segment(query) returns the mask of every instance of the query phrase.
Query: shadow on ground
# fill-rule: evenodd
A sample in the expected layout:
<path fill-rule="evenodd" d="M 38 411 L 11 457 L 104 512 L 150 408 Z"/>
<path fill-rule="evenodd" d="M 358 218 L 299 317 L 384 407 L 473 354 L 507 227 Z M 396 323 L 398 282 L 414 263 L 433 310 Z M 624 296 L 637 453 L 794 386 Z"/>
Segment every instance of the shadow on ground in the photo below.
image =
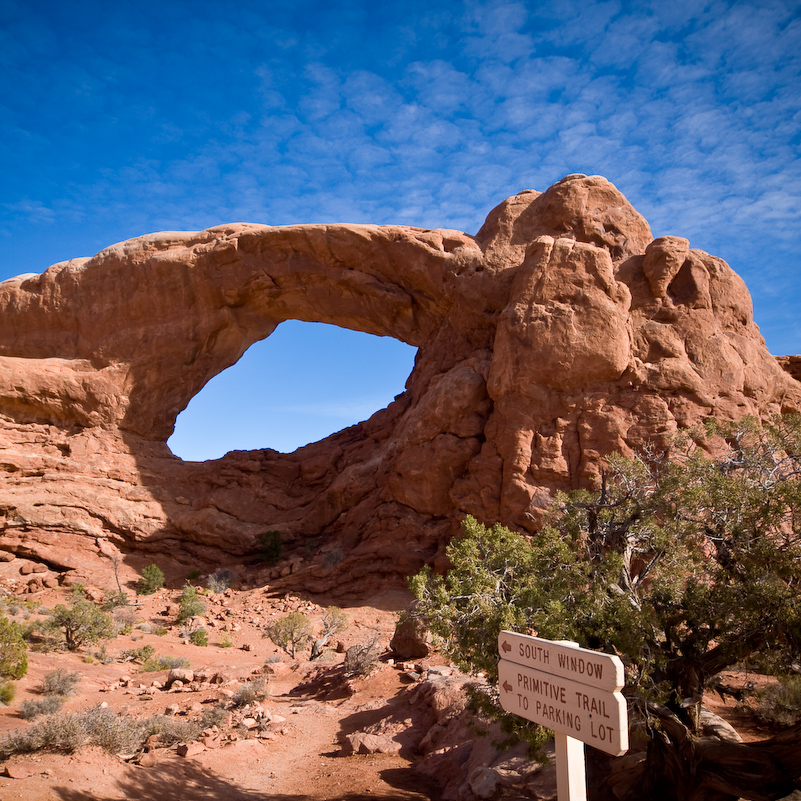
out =
<path fill-rule="evenodd" d="M 183 801 L 308 801 L 312 796 L 289 794 L 276 794 L 269 791 L 270 779 L 265 775 L 263 789 L 249 789 L 243 788 L 200 765 L 188 762 L 182 764 L 170 763 L 150 768 L 131 766 L 124 777 L 117 782 L 118 790 L 104 798 L 96 793 L 56 786 L 52 791 L 63 801 L 118 801 L 122 799 L 136 799 L 140 801 L 163 801 L 174 798 Z M 432 785 L 431 793 L 420 793 L 421 780 L 411 769 L 392 769 L 381 771 L 381 778 L 391 787 L 366 793 L 344 793 L 335 797 L 327 796 L 325 801 L 375 801 L 380 798 L 386 801 L 418 801 L 426 797 L 434 801 L 439 798 Z"/>

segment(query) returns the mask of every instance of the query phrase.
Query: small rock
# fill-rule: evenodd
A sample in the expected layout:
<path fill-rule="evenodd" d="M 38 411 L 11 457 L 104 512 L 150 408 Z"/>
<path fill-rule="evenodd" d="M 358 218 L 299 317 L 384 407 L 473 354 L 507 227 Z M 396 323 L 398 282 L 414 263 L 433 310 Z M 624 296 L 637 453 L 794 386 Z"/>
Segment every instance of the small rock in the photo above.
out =
<path fill-rule="evenodd" d="M 195 741 L 195 742 L 179 744 L 176 749 L 176 753 L 180 756 L 185 758 L 194 756 L 201 753 L 207 749 L 202 743 Z"/>
<path fill-rule="evenodd" d="M 30 777 L 41 771 L 41 766 L 31 762 L 18 762 L 20 763 L 6 765 L 5 770 L 5 775 L 10 778 L 17 779 L 22 779 Z"/>
<path fill-rule="evenodd" d="M 90 587 L 85 589 L 85 594 L 87 598 L 93 602 L 98 603 L 102 602 L 105 594 L 102 590 L 96 588 Z"/>
<path fill-rule="evenodd" d="M 140 756 L 138 763 L 141 767 L 151 767 L 155 766 L 158 761 L 157 751 L 148 751 Z"/>
<path fill-rule="evenodd" d="M 15 554 L 7 551 L 0 551 L 0 562 L 11 562 L 16 558 Z"/>
<path fill-rule="evenodd" d="M 165 686 L 169 688 L 176 682 L 180 681 L 181 685 L 190 683 L 194 681 L 194 673 L 191 669 L 185 668 L 174 668 L 170 670 L 165 683 Z"/>
<path fill-rule="evenodd" d="M 180 712 L 180 708 L 178 704 L 172 704 L 167 706 L 165 710 L 165 714 L 169 716 L 174 716 Z"/>

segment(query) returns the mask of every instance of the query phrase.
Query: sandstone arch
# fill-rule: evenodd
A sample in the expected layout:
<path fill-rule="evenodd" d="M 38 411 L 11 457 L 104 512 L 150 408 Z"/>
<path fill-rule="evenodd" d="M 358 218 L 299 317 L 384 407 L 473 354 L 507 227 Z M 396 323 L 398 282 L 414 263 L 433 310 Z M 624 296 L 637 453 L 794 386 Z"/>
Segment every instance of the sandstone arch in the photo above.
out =
<path fill-rule="evenodd" d="M 166 554 L 195 563 L 248 553 L 264 527 L 282 530 L 289 547 L 315 544 L 291 579 L 313 590 L 368 591 L 371 581 L 396 580 L 437 555 L 465 512 L 534 532 L 549 492 L 589 482 L 605 454 L 660 439 L 709 415 L 731 418 L 801 408 L 801 386 L 770 356 L 751 318 L 750 296 L 728 265 L 673 236 L 653 241 L 648 224 L 610 183 L 599 177 L 568 176 L 545 193 L 523 192 L 493 210 L 478 235 L 395 226 L 315 225 L 281 227 L 235 224 L 196 233 L 157 233 L 112 246 L 92 258 L 56 264 L 40 276 L 23 276 L 0 285 L 0 468 L 6 476 L 0 495 L 0 545 L 70 568 L 113 542 L 125 550 Z M 177 415 L 202 386 L 285 319 L 323 322 L 402 340 L 420 349 L 404 395 L 365 422 L 287 456 L 268 450 L 233 453 L 213 463 L 184 465 L 165 448 Z M 339 565 L 325 556 L 334 548 L 345 557 Z"/>

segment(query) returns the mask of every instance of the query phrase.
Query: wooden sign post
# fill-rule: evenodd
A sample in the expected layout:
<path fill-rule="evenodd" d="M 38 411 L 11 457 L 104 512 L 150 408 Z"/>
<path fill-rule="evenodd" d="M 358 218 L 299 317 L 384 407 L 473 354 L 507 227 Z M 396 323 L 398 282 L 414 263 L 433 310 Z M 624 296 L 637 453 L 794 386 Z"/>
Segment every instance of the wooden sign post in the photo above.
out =
<path fill-rule="evenodd" d="M 503 630 L 498 637 L 500 702 L 503 709 L 554 730 L 555 735 L 558 801 L 587 801 L 584 742 L 613 755 L 620 755 L 628 751 L 628 726 L 626 702 L 619 690 L 624 686 L 624 672 L 621 660 L 616 656 L 581 648 L 574 643 L 551 641 Z"/>

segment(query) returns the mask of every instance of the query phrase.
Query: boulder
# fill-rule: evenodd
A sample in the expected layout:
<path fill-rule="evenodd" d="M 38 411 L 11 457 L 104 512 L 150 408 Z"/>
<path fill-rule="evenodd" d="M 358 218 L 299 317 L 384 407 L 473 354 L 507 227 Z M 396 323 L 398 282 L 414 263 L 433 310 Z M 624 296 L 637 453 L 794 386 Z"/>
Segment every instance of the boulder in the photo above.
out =
<path fill-rule="evenodd" d="M 430 652 L 430 636 L 423 621 L 419 618 L 408 616 L 399 621 L 389 645 L 395 656 L 401 660 L 411 660 L 427 657 Z"/>

